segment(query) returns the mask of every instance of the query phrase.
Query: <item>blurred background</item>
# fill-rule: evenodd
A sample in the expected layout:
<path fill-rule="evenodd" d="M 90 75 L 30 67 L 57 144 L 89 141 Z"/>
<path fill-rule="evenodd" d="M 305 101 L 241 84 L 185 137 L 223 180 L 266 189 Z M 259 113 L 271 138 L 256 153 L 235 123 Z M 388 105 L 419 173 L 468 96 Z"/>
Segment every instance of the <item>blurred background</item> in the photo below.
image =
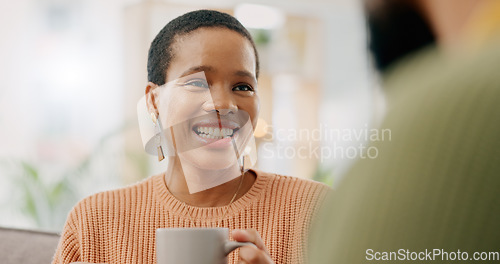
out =
<path fill-rule="evenodd" d="M 77 201 L 90 194 L 131 184 L 161 171 L 166 166 L 144 152 L 137 122 L 137 101 L 145 94 L 147 53 L 151 40 L 168 21 L 188 11 L 204 8 L 220 10 L 236 16 L 252 33 L 259 50 L 262 68 L 258 86 L 262 107 L 255 134 L 259 153 L 256 167 L 261 170 L 322 181 L 331 185 L 338 181 L 356 156 L 345 152 L 350 148 L 359 147 L 367 138 L 342 137 L 350 131 L 367 131 L 374 127 L 384 112 L 384 102 L 366 50 L 366 37 L 361 7 L 356 0 L 270 0 L 266 1 L 192 0 L 22 0 L 12 1 L 2 0 L 0 8 L 0 59 L 0 226 L 60 231 L 70 209 Z"/>

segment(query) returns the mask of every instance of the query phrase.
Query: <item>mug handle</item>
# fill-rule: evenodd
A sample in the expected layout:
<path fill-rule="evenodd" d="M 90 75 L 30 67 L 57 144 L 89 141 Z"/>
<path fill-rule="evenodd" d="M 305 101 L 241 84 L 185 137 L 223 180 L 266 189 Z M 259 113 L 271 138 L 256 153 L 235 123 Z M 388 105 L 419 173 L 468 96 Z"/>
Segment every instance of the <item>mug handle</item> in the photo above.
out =
<path fill-rule="evenodd" d="M 227 241 L 224 246 L 224 253 L 226 256 L 230 253 L 236 249 L 240 247 L 247 246 L 251 246 L 256 247 L 256 245 L 250 242 L 243 242 L 231 241 Z"/>

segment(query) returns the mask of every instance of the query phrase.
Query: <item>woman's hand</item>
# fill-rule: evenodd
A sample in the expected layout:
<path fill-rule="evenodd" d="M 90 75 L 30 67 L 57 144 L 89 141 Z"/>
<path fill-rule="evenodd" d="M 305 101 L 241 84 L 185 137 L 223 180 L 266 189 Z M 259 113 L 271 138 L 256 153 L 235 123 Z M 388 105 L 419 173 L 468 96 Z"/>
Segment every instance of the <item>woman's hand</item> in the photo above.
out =
<path fill-rule="evenodd" d="M 239 242 L 250 242 L 256 245 L 256 247 L 250 246 L 245 246 L 240 248 L 239 255 L 239 263 L 254 264 L 272 264 L 273 262 L 258 232 L 254 229 L 248 229 L 244 230 L 232 230 L 232 238 Z"/>

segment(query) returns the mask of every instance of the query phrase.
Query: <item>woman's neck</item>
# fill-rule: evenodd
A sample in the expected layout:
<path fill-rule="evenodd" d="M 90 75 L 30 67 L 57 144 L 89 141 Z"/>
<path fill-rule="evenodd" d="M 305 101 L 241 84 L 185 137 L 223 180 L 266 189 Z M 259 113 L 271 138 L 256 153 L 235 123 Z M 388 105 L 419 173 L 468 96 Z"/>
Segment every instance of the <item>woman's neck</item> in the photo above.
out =
<path fill-rule="evenodd" d="M 217 186 L 201 191 L 194 193 L 190 192 L 186 179 L 186 175 L 195 174 L 205 177 L 218 176 L 216 175 L 209 175 L 211 172 L 215 174 L 220 172 L 201 171 L 189 164 L 182 164 L 178 156 L 168 158 L 168 166 L 164 177 L 168 189 L 177 199 L 190 205 L 198 207 L 214 207 L 227 206 L 232 200 L 235 201 L 246 193 L 251 187 L 255 181 L 256 177 L 254 173 L 249 171 L 244 174 L 246 175 L 239 175 L 228 181 Z"/>

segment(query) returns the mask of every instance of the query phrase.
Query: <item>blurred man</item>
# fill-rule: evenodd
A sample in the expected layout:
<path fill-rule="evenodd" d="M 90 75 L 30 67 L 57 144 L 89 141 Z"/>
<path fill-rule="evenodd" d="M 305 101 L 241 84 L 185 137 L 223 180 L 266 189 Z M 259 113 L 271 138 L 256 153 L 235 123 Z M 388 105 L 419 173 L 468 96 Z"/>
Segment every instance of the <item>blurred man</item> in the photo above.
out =
<path fill-rule="evenodd" d="M 329 204 L 322 222 L 318 224 L 320 232 L 312 239 L 311 263 L 366 263 L 374 260 L 403 262 L 452 262 L 466 259 L 471 263 L 500 260 L 500 102 L 500 0 L 368 0 L 365 5 L 371 40 L 370 46 L 376 66 L 382 73 L 384 86 L 388 97 L 389 109 L 382 127 L 392 129 L 392 142 L 374 142 L 380 153 L 377 159 L 366 159 L 357 163 L 339 186 Z"/>

